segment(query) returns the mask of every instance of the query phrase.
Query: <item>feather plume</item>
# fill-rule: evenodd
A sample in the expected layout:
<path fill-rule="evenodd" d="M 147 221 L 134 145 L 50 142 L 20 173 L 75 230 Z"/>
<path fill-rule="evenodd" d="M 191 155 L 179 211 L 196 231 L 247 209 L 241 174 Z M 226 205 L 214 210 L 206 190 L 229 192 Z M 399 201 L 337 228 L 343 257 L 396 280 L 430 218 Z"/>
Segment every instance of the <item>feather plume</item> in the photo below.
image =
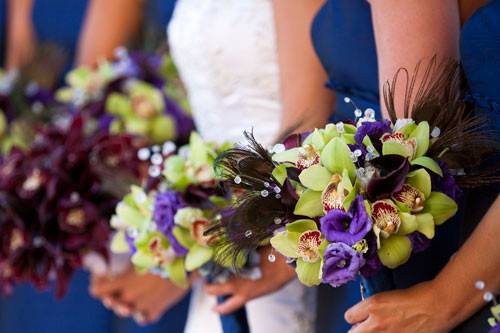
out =
<path fill-rule="evenodd" d="M 240 258 L 247 255 L 272 236 L 274 231 L 293 217 L 293 212 L 297 198 L 294 190 L 288 180 L 281 186 L 272 174 L 276 164 L 267 150 L 257 142 L 251 133 L 244 132 L 249 145 L 242 147 L 238 147 L 224 152 L 216 159 L 215 166 L 218 176 L 229 182 L 233 191 L 237 196 L 234 210 L 224 218 L 211 225 L 205 233 L 215 239 L 216 261 L 223 263 L 231 262 L 235 268 Z"/>
<path fill-rule="evenodd" d="M 474 110 L 472 105 L 465 103 L 464 98 L 466 88 L 465 81 L 459 64 L 451 60 L 438 61 L 435 55 L 421 74 L 422 63 L 417 64 L 412 75 L 405 69 L 400 69 L 391 82 L 385 83 L 383 91 L 385 104 L 390 118 L 393 123 L 397 121 L 397 113 L 395 99 L 397 88 L 397 84 L 403 81 L 404 93 L 403 113 L 405 118 L 411 118 L 418 122 L 427 121 L 432 129 L 436 128 L 440 129 L 440 134 L 432 143 L 427 154 L 431 158 L 440 160 L 446 163 L 450 169 L 466 170 L 468 174 L 456 176 L 457 181 L 461 187 L 479 186 L 490 183 L 499 181 L 498 168 L 486 170 L 479 168 L 486 159 L 500 153 L 500 145 L 497 139 L 498 135 L 488 126 L 488 121 Z M 418 77 L 420 82 L 417 88 L 416 84 Z"/>

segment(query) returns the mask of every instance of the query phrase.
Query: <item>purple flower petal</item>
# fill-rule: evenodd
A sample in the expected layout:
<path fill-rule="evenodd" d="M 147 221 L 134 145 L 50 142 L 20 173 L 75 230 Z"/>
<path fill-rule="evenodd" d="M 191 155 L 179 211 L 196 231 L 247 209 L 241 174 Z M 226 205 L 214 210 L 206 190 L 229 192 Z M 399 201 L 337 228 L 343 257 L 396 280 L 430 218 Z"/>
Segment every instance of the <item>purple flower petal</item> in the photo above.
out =
<path fill-rule="evenodd" d="M 325 252 L 324 257 L 322 281 L 328 283 L 334 287 L 337 287 L 355 279 L 360 269 L 365 263 L 365 261 L 361 254 L 357 252 L 349 245 L 342 243 L 330 243 Z"/>
<path fill-rule="evenodd" d="M 352 203 L 349 209 L 349 212 L 344 212 L 343 210 L 337 209 L 330 210 L 327 215 L 326 215 L 320 219 L 321 230 L 327 240 L 333 242 L 342 242 L 352 246 L 353 245 L 363 239 L 372 228 L 372 224 L 365 207 L 362 196 L 358 195 Z"/>

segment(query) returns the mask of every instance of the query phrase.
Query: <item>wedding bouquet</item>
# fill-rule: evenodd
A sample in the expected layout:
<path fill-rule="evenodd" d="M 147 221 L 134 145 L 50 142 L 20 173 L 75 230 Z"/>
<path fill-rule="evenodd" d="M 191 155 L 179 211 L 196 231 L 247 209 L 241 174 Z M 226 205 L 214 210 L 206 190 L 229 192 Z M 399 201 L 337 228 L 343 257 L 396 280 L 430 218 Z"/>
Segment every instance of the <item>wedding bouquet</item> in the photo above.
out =
<path fill-rule="evenodd" d="M 229 262 L 214 262 L 213 237 L 204 235 L 205 230 L 209 225 L 228 218 L 232 213 L 230 206 L 232 198 L 225 185 L 214 174 L 213 165 L 216 155 L 229 148 L 229 145 L 218 146 L 204 141 L 193 131 L 188 145 L 179 148 L 176 155 L 174 143 L 168 142 L 161 147 L 155 145 L 149 150 L 145 148 L 139 152 L 140 159 L 151 161 L 149 172 L 151 177 L 145 190 L 137 186 L 133 187 L 130 193 L 118 204 L 111 223 L 117 230 L 112 243 L 112 250 L 117 253 L 132 253 L 131 261 L 139 271 L 156 273 L 167 278 L 179 286 L 187 288 L 189 275 L 195 271 L 210 282 L 224 281 L 236 272 Z M 243 308 L 230 315 L 221 317 L 222 325 L 225 332 L 249 332 L 245 309 Z M 236 264 L 243 274 L 251 278 L 260 272 L 254 267 L 258 264 L 256 256 L 239 256 Z M 222 296 L 219 301 L 224 301 Z"/>
<path fill-rule="evenodd" d="M 425 73 L 422 84 L 414 95 L 412 90 L 416 75 L 411 79 L 406 71 L 397 72 L 406 74 L 408 84 L 404 106 L 404 119 L 397 119 L 394 99 L 397 79 L 385 86 L 384 95 L 390 120 L 374 120 L 374 110 L 355 110 L 355 121 L 338 122 L 302 135 L 294 135 L 268 152 L 248 134 L 249 146 L 231 149 L 219 155 L 216 165 L 222 178 L 232 182 L 232 188 L 243 192 L 230 219 L 219 223 L 210 233 L 224 236 L 217 246 L 217 258 L 223 260 L 250 251 L 263 242 L 270 240 L 271 245 L 295 265 L 297 275 L 301 282 L 309 286 L 325 283 L 337 287 L 355 279 L 358 274 L 368 277 L 385 267 L 392 269 L 404 264 L 412 254 L 424 250 L 436 233 L 436 228 L 454 216 L 457 211 L 456 200 L 460 185 L 471 186 L 497 180 L 493 174 L 474 174 L 474 167 L 480 164 L 483 157 L 498 150 L 498 143 L 489 137 L 482 120 L 470 114 L 461 99 L 459 73 L 455 64 L 442 64 L 439 68 L 434 61 Z"/>
<path fill-rule="evenodd" d="M 5 154 L 14 146 L 21 148 L 26 149 L 29 145 L 34 136 L 33 126 L 43 124 L 55 119 L 61 110 L 60 105 L 57 104 L 50 89 L 41 85 L 32 79 L 28 77 L 28 73 L 16 70 L 4 71 L 0 69 L 0 154 Z"/>
<path fill-rule="evenodd" d="M 123 187 L 128 188 L 139 177 L 140 169 L 135 139 L 130 136 L 105 133 L 96 129 L 92 122 L 80 116 L 76 116 L 66 123 L 48 125 L 39 128 L 30 147 L 24 151 L 13 147 L 0 164 L 0 288 L 8 293 L 16 283 L 28 282 L 40 289 L 50 288 L 52 280 L 56 282 L 56 294 L 59 298 L 64 295 L 73 272 L 82 266 L 84 255 L 95 251 L 106 258 L 110 231 L 109 224 L 117 199 L 123 196 Z"/>
<path fill-rule="evenodd" d="M 125 49 L 118 49 L 116 53 L 116 60 L 112 62 L 102 62 L 94 69 L 86 67 L 80 67 L 67 74 L 66 81 L 68 86 L 58 90 L 56 94 L 58 100 L 72 105 L 75 112 L 81 112 L 92 116 L 98 119 L 102 128 L 113 133 L 125 133 L 139 135 L 148 139 L 150 143 L 160 143 L 168 140 L 182 142 L 186 141 L 193 127 L 193 123 L 189 115 L 179 105 L 186 106 L 185 97 L 182 90 L 177 83 L 176 73 L 170 58 L 157 55 L 134 52 L 129 54 Z"/>

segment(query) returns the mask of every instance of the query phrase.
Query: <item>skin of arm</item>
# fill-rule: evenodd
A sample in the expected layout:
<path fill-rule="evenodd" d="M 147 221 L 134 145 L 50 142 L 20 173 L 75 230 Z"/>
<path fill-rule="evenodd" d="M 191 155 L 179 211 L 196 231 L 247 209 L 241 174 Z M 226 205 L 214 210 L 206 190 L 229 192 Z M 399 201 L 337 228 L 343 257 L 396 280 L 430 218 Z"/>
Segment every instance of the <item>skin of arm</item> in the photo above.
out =
<path fill-rule="evenodd" d="M 284 0 L 273 1 L 275 22 L 277 35 L 278 53 L 278 59 L 280 68 L 281 96 L 283 111 L 279 140 L 290 134 L 312 129 L 325 125 L 333 108 L 334 94 L 323 85 L 327 79 L 327 75 L 314 51 L 310 31 L 311 24 L 316 13 L 322 4 L 324 0 L 293 1 Z"/>
<path fill-rule="evenodd" d="M 472 235 L 453 258 L 434 280 L 422 283 L 408 289 L 381 293 L 359 303 L 346 312 L 346 320 L 354 326 L 349 332 L 354 333 L 383 332 L 410 332 L 435 333 L 448 332 L 469 317 L 484 305 L 482 294 L 473 287 L 477 280 L 484 280 L 489 289 L 498 292 L 500 288 L 500 244 L 496 238 L 500 229 L 498 218 L 500 214 L 500 201 L 498 197 L 495 202 Z M 404 67 L 411 70 L 420 60 L 431 57 L 436 54 L 441 57 L 458 58 L 458 45 L 460 18 L 464 20 L 483 1 L 475 1 L 474 5 L 469 4 L 460 11 L 457 1 L 409 0 L 405 1 L 371 0 L 371 4 L 375 37 L 377 45 L 380 84 L 391 78 L 399 67 Z M 396 97 L 402 103 L 403 96 Z"/>
<path fill-rule="evenodd" d="M 498 219 L 500 215 L 500 196 L 499 196 L 472 235 L 434 280 L 422 283 L 408 289 L 388 292 L 378 294 L 356 305 L 346 312 L 346 320 L 355 326 L 348 332 L 353 333 L 370 333 L 375 332 L 390 333 L 394 332 L 435 333 L 448 332 L 480 309 L 485 303 L 482 297 L 482 293 L 475 289 L 474 285 L 476 281 L 481 280 L 485 282 L 488 290 L 496 293 L 500 292 L 500 243 L 498 237 L 500 226 Z"/>
<path fill-rule="evenodd" d="M 292 1 L 283 0 L 274 0 L 273 5 L 277 36 L 278 52 L 278 58 L 280 69 L 281 95 L 283 111 L 281 129 L 278 141 L 291 134 L 323 126 L 327 121 L 333 107 L 334 95 L 323 86 L 327 76 L 315 53 L 310 34 L 310 29 L 314 16 L 322 4 L 323 0 Z M 267 257 L 270 247 L 261 249 L 261 264 L 262 278 L 254 281 L 238 277 L 233 278 L 225 283 L 207 285 L 206 292 L 212 295 L 232 295 L 226 302 L 216 306 L 214 311 L 221 314 L 231 313 L 252 299 L 277 291 L 296 276 L 294 271 L 280 255 L 274 263 L 268 262 Z"/>
<path fill-rule="evenodd" d="M 136 33 L 142 19 L 143 5 L 143 1 L 139 0 L 92 0 L 89 5 L 78 44 L 76 65 L 93 65 L 98 61 L 102 59 L 111 57 L 116 47 L 125 45 Z"/>
<path fill-rule="evenodd" d="M 18 68 L 24 65 L 30 61 L 34 54 L 36 46 L 36 38 L 34 28 L 32 22 L 32 16 L 33 0 L 9 0 L 7 4 L 7 26 L 6 59 L 6 68 L 9 69 Z"/>
<path fill-rule="evenodd" d="M 382 113 L 387 116 L 386 110 L 383 101 L 382 87 L 386 81 L 391 80 L 399 68 L 406 68 L 411 73 L 417 64 L 421 61 L 430 60 L 435 54 L 440 59 L 448 58 L 453 59 L 459 59 L 460 12 L 457 0 L 407 0 L 403 1 L 381 0 L 370 0 L 378 61 L 379 81 L 381 99 Z M 398 113 L 398 117 L 403 118 L 404 89 L 396 89 L 396 106 Z M 415 85 L 419 86 L 419 77 Z"/>

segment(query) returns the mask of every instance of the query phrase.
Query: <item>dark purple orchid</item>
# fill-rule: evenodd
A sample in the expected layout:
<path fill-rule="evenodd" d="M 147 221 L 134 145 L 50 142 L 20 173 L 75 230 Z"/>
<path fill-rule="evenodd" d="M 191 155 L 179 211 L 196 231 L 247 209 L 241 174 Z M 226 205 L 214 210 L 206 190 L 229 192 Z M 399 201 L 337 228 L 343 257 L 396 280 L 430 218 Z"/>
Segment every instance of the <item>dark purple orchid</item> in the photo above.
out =
<path fill-rule="evenodd" d="M 355 135 L 355 140 L 357 144 L 361 145 L 365 136 L 369 137 L 372 143 L 380 154 L 382 150 L 382 143 L 380 139 L 383 134 L 393 132 L 390 125 L 390 121 L 386 120 L 385 121 L 365 122 L 359 127 L 358 127 L 357 131 Z"/>
<path fill-rule="evenodd" d="M 114 206 L 118 197 L 109 191 L 103 178 L 109 179 L 109 171 L 117 175 L 130 174 L 131 178 L 138 173 L 139 164 L 136 157 L 137 148 L 128 136 L 119 136 L 96 132 L 89 133 L 85 119 L 76 116 L 67 127 L 48 126 L 40 127 L 37 135 L 29 150 L 25 152 L 15 149 L 8 154 L 0 165 L 0 257 L 0 265 L 6 267 L 0 280 L 13 284 L 17 283 L 28 282 L 43 290 L 49 287 L 49 275 L 56 275 L 56 296 L 63 296 L 71 276 L 82 264 L 82 256 L 89 251 L 101 253 L 106 258 L 109 232 L 108 222 L 114 211 Z M 98 167 L 99 163 L 92 162 L 92 156 L 102 159 L 102 165 L 106 165 L 108 173 L 102 174 L 103 167 Z M 127 183 L 130 179 L 121 177 L 121 183 L 128 187 Z"/>
<path fill-rule="evenodd" d="M 340 286 L 350 281 L 355 280 L 356 276 L 365 262 L 362 254 L 356 251 L 350 246 L 344 243 L 331 243 L 327 247 L 323 257 L 322 280 L 324 283 L 328 283 L 334 287 Z"/>
<path fill-rule="evenodd" d="M 367 194 L 370 200 L 374 201 L 382 199 L 390 198 L 395 192 L 400 191 L 405 181 L 407 175 L 410 169 L 410 164 L 407 158 L 399 155 L 386 155 L 373 159 L 370 163 L 378 170 L 378 174 L 374 175 L 369 182 L 367 188 Z"/>
<path fill-rule="evenodd" d="M 186 255 L 188 251 L 179 243 L 173 234 L 175 223 L 174 217 L 178 210 L 186 206 L 180 193 L 176 191 L 167 191 L 159 193 L 156 197 L 153 212 L 153 219 L 157 226 L 159 231 L 166 235 L 170 242 L 174 251 L 177 256 L 182 256 Z"/>
<path fill-rule="evenodd" d="M 330 210 L 325 216 L 320 219 L 321 230 L 327 240 L 331 242 L 341 242 L 352 246 L 363 239 L 373 226 L 366 210 L 362 196 L 358 195 L 352 203 L 348 212 L 338 209 Z"/>
<path fill-rule="evenodd" d="M 283 144 L 287 150 L 290 149 L 302 146 L 302 145 L 304 141 L 311 133 L 311 131 L 301 133 L 297 134 L 292 134 L 283 140 Z"/>

